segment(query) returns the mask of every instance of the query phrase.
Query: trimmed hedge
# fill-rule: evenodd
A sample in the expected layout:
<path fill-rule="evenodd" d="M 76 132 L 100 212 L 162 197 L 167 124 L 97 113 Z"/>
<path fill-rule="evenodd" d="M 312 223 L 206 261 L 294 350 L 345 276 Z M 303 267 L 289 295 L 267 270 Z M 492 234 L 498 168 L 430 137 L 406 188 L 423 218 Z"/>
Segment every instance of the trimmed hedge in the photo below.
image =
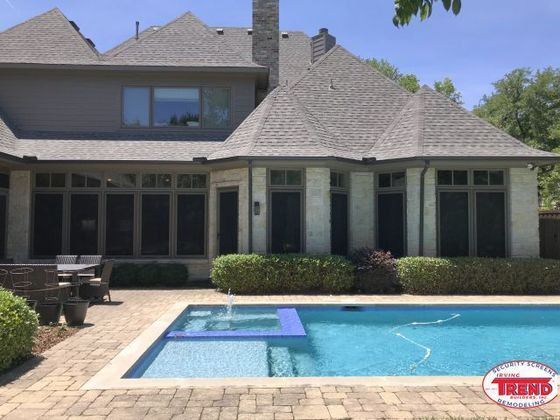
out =
<path fill-rule="evenodd" d="M 130 263 L 116 264 L 113 270 L 110 285 L 111 287 L 122 288 L 178 288 L 188 286 L 189 274 L 187 266 L 183 264 L 171 264 L 149 263 L 138 264 Z"/>
<path fill-rule="evenodd" d="M 551 294 L 560 294 L 560 261 L 543 259 L 501 259 L 479 258 L 446 258 L 408 257 L 397 260 L 397 268 L 400 282 L 404 293 L 417 294 L 478 294 L 482 295 L 501 294 L 530 295 Z"/>
<path fill-rule="evenodd" d="M 38 318 L 36 313 L 30 309 L 25 300 L 25 299 L 15 296 L 9 291 L 0 288 L 0 371 L 7 369 L 19 360 L 29 356 L 32 352 L 33 340 L 38 328 Z"/>
<path fill-rule="evenodd" d="M 337 256 L 272 255 L 258 255 L 254 254 L 246 255 L 235 254 L 217 257 L 213 263 L 211 278 L 215 286 L 222 291 L 230 290 L 234 293 L 256 294 L 261 293 L 288 293 L 317 292 L 338 293 L 347 291 L 352 289 L 354 281 L 353 266 L 347 259 Z"/>

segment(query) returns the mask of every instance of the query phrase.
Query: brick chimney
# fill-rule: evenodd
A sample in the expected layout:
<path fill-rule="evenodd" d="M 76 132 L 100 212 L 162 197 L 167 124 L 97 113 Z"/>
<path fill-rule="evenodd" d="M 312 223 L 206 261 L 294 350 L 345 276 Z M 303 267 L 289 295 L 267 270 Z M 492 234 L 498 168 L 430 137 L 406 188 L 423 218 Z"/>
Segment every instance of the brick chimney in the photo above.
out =
<path fill-rule="evenodd" d="M 336 45 L 336 39 L 334 36 L 330 35 L 327 28 L 321 28 L 318 34 L 313 37 L 311 42 L 312 50 L 312 62 L 314 63 L 330 50 Z"/>
<path fill-rule="evenodd" d="M 269 68 L 269 75 L 268 92 L 277 87 L 279 83 L 279 45 L 280 41 L 279 24 L 279 0 L 253 0 L 253 18 L 252 51 L 253 61 L 258 64 Z"/>

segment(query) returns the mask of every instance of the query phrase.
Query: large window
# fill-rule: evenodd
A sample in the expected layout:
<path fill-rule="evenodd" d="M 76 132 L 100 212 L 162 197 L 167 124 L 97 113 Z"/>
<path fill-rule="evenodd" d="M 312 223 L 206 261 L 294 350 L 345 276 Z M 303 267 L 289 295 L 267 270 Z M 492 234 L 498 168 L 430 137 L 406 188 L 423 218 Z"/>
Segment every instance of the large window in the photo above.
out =
<path fill-rule="evenodd" d="M 64 194 L 37 193 L 34 197 L 34 215 L 33 238 L 33 255 L 37 257 L 53 257 L 62 252 L 63 210 Z"/>
<path fill-rule="evenodd" d="M 381 173 L 377 175 L 377 188 L 378 190 L 376 204 L 376 237 L 377 247 L 382 250 L 389 251 L 396 257 L 401 257 L 406 254 L 405 245 L 405 227 L 406 223 L 405 204 L 406 172 L 402 172 Z"/>
<path fill-rule="evenodd" d="M 143 256 L 166 257 L 202 257 L 206 255 L 207 231 L 207 198 L 208 176 L 204 173 L 85 173 L 39 173 L 35 175 L 33 218 L 32 258 L 49 258 L 58 254 L 103 254 L 113 257 L 136 257 Z M 0 199 L 0 219 L 2 216 L 2 203 Z"/>
<path fill-rule="evenodd" d="M 302 207 L 301 192 L 280 192 L 275 191 L 271 193 L 271 253 L 298 253 L 302 252 Z"/>
<path fill-rule="evenodd" d="M 203 194 L 179 194 L 177 197 L 177 255 L 205 255 L 205 234 L 206 226 L 205 222 L 206 216 L 206 196 Z"/>
<path fill-rule="evenodd" d="M 131 256 L 134 252 L 134 210 L 135 198 L 133 194 L 108 194 L 106 197 L 106 215 L 105 238 L 105 253 L 110 256 Z"/>
<path fill-rule="evenodd" d="M 71 194 L 70 225 L 70 253 L 77 255 L 89 255 L 96 254 L 98 250 L 98 212 L 99 198 L 98 194 Z"/>
<path fill-rule="evenodd" d="M 348 202 L 346 174 L 338 172 L 331 171 L 330 179 L 331 193 L 331 253 L 335 255 L 342 255 L 344 256 L 348 254 Z"/>
<path fill-rule="evenodd" d="M 170 212 L 170 195 L 166 194 L 143 194 L 141 198 L 141 210 L 142 214 L 141 231 L 141 254 L 148 256 L 165 256 L 169 254 Z"/>
<path fill-rule="evenodd" d="M 507 255 L 506 241 L 507 235 L 506 222 L 505 170 L 439 170 L 437 175 L 438 195 L 438 221 L 439 255 L 447 257 L 470 256 L 493 257 L 503 257 Z"/>
<path fill-rule="evenodd" d="M 123 127 L 132 128 L 144 127 L 167 128 L 172 127 L 193 128 L 224 129 L 230 127 L 230 89 L 221 87 L 123 87 L 123 99 L 122 122 Z"/>

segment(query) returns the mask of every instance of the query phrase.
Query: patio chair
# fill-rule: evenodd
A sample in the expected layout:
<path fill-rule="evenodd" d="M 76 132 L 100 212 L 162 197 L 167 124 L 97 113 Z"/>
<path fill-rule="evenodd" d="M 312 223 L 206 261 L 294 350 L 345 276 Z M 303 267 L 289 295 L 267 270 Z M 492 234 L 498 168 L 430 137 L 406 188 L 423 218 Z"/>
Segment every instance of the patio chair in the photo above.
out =
<path fill-rule="evenodd" d="M 109 286 L 113 265 L 113 261 L 110 260 L 105 262 L 102 270 L 101 277 L 92 279 L 85 283 L 80 286 L 80 296 L 84 299 L 92 300 L 97 301 L 103 301 L 104 297 L 107 295 L 109 299 L 109 302 L 111 302 L 111 297 L 110 293 Z"/>
<path fill-rule="evenodd" d="M 30 306 L 35 309 L 37 301 L 31 299 L 31 292 L 33 284 L 30 280 L 30 275 L 34 272 L 33 268 L 27 267 L 21 267 L 19 268 L 15 268 L 10 271 L 10 276 L 13 290 L 15 295 L 25 298 Z"/>
<path fill-rule="evenodd" d="M 65 264 L 77 264 L 78 255 L 57 255 L 55 259 L 55 263 L 58 265 Z M 59 280 L 61 280 L 66 282 L 73 277 L 71 273 L 58 273 Z"/>
<path fill-rule="evenodd" d="M 100 265 L 102 260 L 102 255 L 80 255 L 77 262 L 79 264 L 83 264 Z M 78 273 L 78 277 L 82 280 L 88 280 L 96 277 L 96 270 L 92 269 L 82 272 Z"/>

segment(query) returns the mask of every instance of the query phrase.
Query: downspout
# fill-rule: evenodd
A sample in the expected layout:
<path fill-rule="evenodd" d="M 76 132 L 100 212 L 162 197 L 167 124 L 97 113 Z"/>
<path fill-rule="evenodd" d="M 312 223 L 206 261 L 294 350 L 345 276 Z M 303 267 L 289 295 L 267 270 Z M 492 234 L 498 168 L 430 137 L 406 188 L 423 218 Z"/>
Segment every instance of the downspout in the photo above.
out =
<path fill-rule="evenodd" d="M 253 193 L 253 189 L 252 180 L 253 176 L 252 172 L 253 168 L 253 161 L 248 159 L 248 236 L 249 234 L 248 241 L 248 250 L 249 254 L 253 254 L 253 222 L 252 213 Z"/>
<path fill-rule="evenodd" d="M 430 160 L 426 160 L 425 164 L 420 176 L 420 197 L 419 230 L 419 244 L 418 255 L 423 257 L 424 253 L 424 212 L 425 190 L 425 174 L 426 174 L 430 164 Z"/>

